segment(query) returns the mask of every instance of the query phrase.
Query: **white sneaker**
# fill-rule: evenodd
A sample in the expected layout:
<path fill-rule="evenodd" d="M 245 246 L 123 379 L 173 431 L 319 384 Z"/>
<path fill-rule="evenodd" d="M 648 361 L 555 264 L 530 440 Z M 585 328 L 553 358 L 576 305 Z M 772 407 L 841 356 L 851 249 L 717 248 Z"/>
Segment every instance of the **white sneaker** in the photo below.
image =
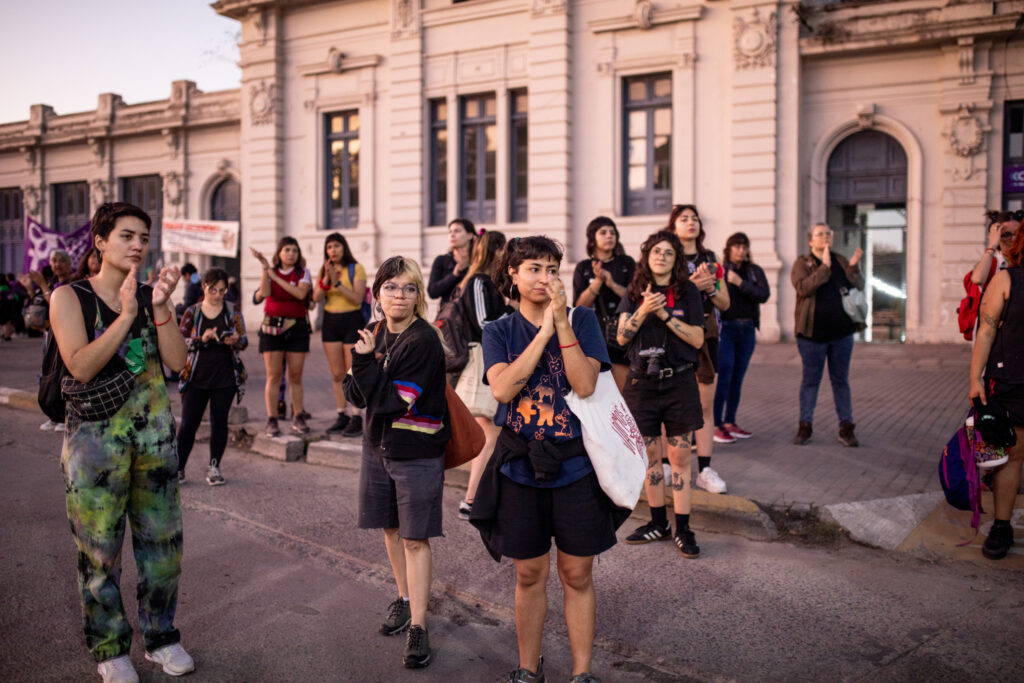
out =
<path fill-rule="evenodd" d="M 57 425 L 53 421 L 48 419 L 48 420 L 40 425 L 39 429 L 42 431 L 53 431 Z"/>
<path fill-rule="evenodd" d="M 195 670 L 194 661 L 178 642 L 144 654 L 147 660 L 161 665 L 164 672 L 172 676 L 180 676 Z"/>
<path fill-rule="evenodd" d="M 721 478 L 716 471 L 709 467 L 705 467 L 697 476 L 696 485 L 708 492 L 721 494 L 725 493 L 727 489 L 726 484 Z"/>
<path fill-rule="evenodd" d="M 62 432 L 66 431 L 66 424 L 64 423 L 57 423 L 54 428 L 55 433 L 56 432 Z"/>
<path fill-rule="evenodd" d="M 104 683 L 139 683 L 139 678 L 128 655 L 124 655 L 100 662 L 97 669 L 102 678 Z"/>

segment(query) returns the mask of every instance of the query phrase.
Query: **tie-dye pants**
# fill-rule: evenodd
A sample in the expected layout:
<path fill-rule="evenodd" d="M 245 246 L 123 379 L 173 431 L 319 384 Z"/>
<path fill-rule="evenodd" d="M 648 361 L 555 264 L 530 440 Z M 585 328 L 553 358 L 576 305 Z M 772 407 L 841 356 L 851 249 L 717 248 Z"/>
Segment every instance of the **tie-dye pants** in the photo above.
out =
<path fill-rule="evenodd" d="M 182 554 L 182 523 L 178 485 L 174 422 L 162 376 L 157 378 L 152 370 L 160 368 L 158 364 L 137 378 L 136 388 L 123 407 L 109 420 L 76 424 L 69 420 L 61 461 L 66 489 L 67 513 L 78 551 L 78 575 L 86 643 L 97 662 L 130 653 L 132 631 L 125 614 L 120 592 L 121 556 L 126 518 L 131 527 L 133 549 L 139 577 L 137 590 L 139 621 L 148 651 L 180 641 L 179 632 L 173 627 Z"/>

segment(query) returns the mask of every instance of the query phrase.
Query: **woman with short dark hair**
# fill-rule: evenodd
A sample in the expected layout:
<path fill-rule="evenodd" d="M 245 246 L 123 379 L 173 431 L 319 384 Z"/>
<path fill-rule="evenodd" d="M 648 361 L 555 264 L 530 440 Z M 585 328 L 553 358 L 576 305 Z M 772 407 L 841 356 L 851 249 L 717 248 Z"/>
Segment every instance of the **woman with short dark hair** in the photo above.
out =
<path fill-rule="evenodd" d="M 427 291 L 431 299 L 440 299 L 440 305 L 444 304 L 454 296 L 460 282 L 470 267 L 472 255 L 473 243 L 477 235 L 476 228 L 472 221 L 466 218 L 455 218 L 448 225 L 449 250 L 435 258 L 430 273 Z"/>
<path fill-rule="evenodd" d="M 206 480 L 211 487 L 225 484 L 220 467 L 228 439 L 228 420 L 232 399 L 242 400 L 246 373 L 238 353 L 247 347 L 247 335 L 241 310 L 224 300 L 227 290 L 227 273 L 219 268 L 211 268 L 202 277 L 203 299 L 184 311 L 180 327 L 188 349 L 186 364 L 179 376 L 179 390 L 182 406 L 182 415 L 178 433 L 178 481 L 184 482 L 186 464 L 193 446 L 196 432 L 209 403 L 211 428 L 209 465 Z"/>

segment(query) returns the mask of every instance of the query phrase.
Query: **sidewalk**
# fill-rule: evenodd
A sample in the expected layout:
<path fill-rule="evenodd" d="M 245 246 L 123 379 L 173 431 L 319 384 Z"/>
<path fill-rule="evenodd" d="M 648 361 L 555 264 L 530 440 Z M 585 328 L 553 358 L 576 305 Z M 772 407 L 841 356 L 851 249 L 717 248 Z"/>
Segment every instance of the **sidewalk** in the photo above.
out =
<path fill-rule="evenodd" d="M 860 540 L 891 549 L 903 546 L 913 530 L 943 501 L 935 469 L 942 449 L 965 413 L 970 345 L 857 345 L 853 354 L 851 382 L 859 448 L 845 448 L 836 440 L 838 426 L 828 380 L 822 382 L 812 440 L 802 448 L 790 444 L 798 422 L 797 396 L 801 374 L 800 360 L 794 343 L 759 344 L 745 381 L 738 422 L 755 437 L 727 445 L 715 444 L 712 465 L 728 484 L 730 497 L 714 497 L 696 491 L 695 507 L 710 499 L 740 497 L 771 507 L 803 510 L 818 508 Z M 34 392 L 43 348 L 39 339 L 18 339 L 0 346 L 0 403 L 12 389 Z M 330 372 L 318 338 L 314 338 L 304 371 L 305 407 L 313 415 L 312 430 L 322 432 L 335 417 Z M 251 423 L 262 424 L 266 414 L 262 404 L 265 369 L 253 336 L 243 356 L 249 375 L 244 401 Z M 172 402 L 177 403 L 176 387 L 171 387 Z M 932 549 L 933 544 L 922 540 L 920 546 Z M 10 402 L 27 408 L 25 400 Z M 936 534 L 917 534 L 922 538 L 934 538 Z"/>

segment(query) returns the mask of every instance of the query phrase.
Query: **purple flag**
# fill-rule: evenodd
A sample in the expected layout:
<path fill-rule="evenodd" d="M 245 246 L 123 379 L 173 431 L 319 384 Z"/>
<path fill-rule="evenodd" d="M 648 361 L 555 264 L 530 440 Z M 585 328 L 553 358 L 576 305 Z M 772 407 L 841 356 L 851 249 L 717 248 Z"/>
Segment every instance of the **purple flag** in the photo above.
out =
<path fill-rule="evenodd" d="M 37 271 L 49 263 L 49 256 L 56 250 L 64 250 L 70 255 L 73 269 L 77 266 L 91 246 L 90 232 L 91 222 L 87 223 L 72 233 L 62 233 L 50 230 L 30 217 L 26 217 L 24 261 L 24 272 Z"/>

